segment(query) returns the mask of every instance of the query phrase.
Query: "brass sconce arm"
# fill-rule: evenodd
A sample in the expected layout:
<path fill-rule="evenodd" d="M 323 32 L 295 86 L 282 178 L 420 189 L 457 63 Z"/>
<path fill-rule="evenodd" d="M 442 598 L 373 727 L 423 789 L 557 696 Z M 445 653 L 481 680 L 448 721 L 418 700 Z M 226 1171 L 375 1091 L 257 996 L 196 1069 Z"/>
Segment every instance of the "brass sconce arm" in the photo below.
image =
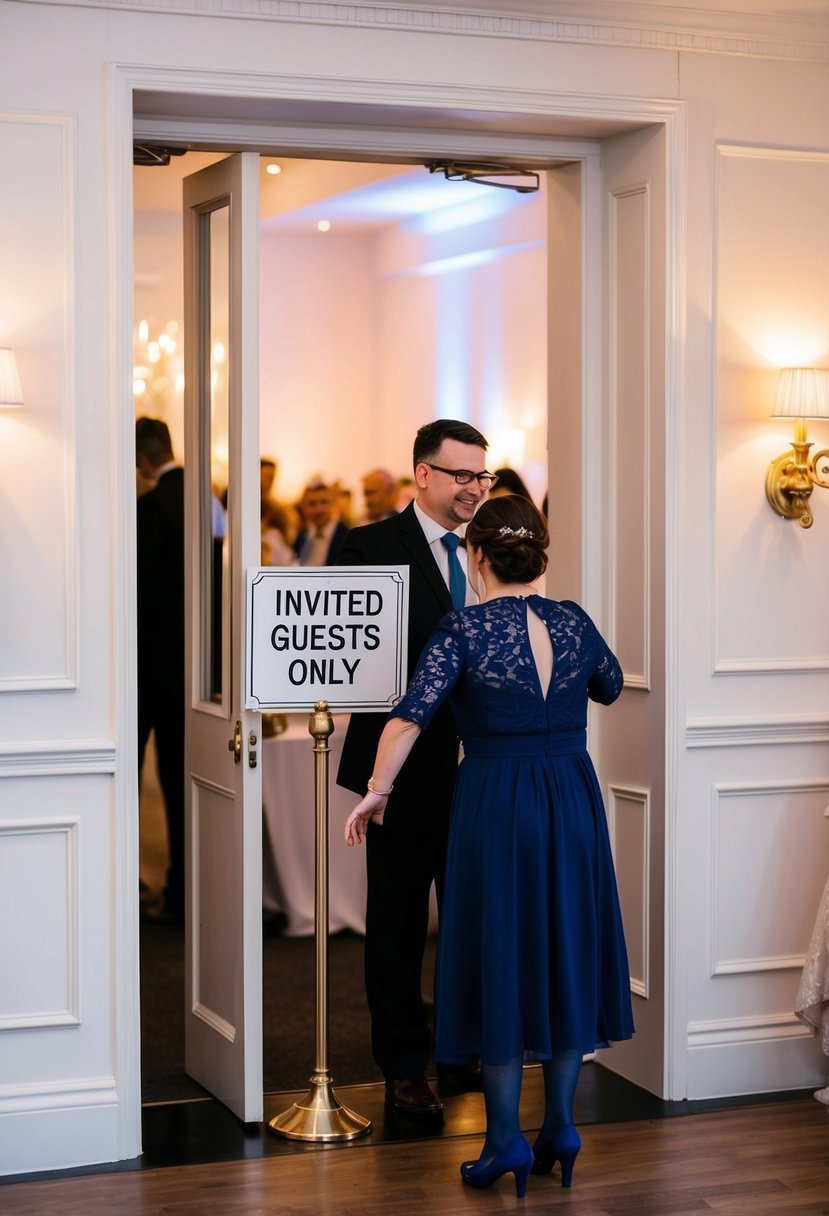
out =
<path fill-rule="evenodd" d="M 809 465 L 810 474 L 814 483 L 822 488 L 829 488 L 829 449 L 823 449 L 812 455 Z"/>

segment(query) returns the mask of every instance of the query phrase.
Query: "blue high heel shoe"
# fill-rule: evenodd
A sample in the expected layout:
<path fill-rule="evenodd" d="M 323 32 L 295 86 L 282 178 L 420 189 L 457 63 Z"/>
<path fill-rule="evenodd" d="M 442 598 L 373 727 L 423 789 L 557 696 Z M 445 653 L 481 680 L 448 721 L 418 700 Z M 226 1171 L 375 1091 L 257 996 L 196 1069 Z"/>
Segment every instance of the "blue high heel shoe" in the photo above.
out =
<path fill-rule="evenodd" d="M 562 1187 L 571 1188 L 574 1163 L 583 1143 L 575 1125 L 566 1125 L 557 1129 L 549 1136 L 543 1139 L 539 1137 L 533 1146 L 534 1162 L 532 1169 L 533 1174 L 549 1174 L 558 1160 L 561 1164 Z"/>
<path fill-rule="evenodd" d="M 519 1136 L 497 1154 L 491 1161 L 484 1165 L 478 1160 L 465 1162 L 459 1167 L 463 1181 L 469 1185 L 478 1188 L 486 1188 L 503 1175 L 510 1172 L 514 1174 L 517 1197 L 524 1198 L 527 1181 L 533 1162 L 533 1151 L 528 1142 L 523 1136 Z"/>

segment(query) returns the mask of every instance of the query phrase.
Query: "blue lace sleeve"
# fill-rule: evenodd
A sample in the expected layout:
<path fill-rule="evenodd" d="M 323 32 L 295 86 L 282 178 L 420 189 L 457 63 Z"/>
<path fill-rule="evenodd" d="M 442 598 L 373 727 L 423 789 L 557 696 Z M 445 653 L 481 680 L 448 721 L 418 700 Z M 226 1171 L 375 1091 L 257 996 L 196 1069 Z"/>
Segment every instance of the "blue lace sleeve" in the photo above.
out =
<path fill-rule="evenodd" d="M 453 620 L 454 614 L 450 614 L 441 621 L 423 651 L 404 695 L 389 716 L 403 718 L 425 729 L 456 683 L 461 672 L 464 643 L 462 634 Z"/>
<path fill-rule="evenodd" d="M 587 685 L 587 692 L 590 699 L 602 704 L 611 704 L 617 699 L 623 689 L 624 679 L 621 665 L 601 635 L 595 624 L 581 606 L 572 601 L 563 601 L 562 604 L 579 617 L 584 635 L 583 651 L 590 654 L 592 666 Z"/>
<path fill-rule="evenodd" d="M 608 705 L 614 702 L 622 692 L 624 682 L 622 669 L 618 661 L 600 637 L 599 639 L 604 653 L 588 684 L 588 694 L 591 700 Z"/>

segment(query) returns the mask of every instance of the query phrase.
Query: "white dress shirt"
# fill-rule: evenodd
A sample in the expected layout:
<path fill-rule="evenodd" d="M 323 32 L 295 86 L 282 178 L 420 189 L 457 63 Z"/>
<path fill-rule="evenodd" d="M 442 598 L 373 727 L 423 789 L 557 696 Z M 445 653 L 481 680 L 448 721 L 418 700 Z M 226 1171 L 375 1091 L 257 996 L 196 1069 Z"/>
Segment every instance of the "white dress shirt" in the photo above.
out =
<path fill-rule="evenodd" d="M 414 510 L 445 583 L 449 587 L 449 575 L 448 552 L 441 539 L 450 530 L 429 517 L 414 500 Z M 457 550 L 458 559 L 466 576 L 466 592 L 465 605 L 476 604 L 479 598 L 475 590 L 470 583 L 468 575 L 467 554 L 464 547 L 459 546 Z M 465 526 L 454 530 L 460 537 L 465 534 Z"/>

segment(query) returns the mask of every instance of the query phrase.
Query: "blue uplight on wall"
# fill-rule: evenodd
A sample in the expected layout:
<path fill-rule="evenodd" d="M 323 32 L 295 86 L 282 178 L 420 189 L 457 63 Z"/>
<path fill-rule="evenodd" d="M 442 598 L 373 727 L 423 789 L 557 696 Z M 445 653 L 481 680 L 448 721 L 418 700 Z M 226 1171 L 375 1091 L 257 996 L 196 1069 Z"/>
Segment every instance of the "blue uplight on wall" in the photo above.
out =
<path fill-rule="evenodd" d="M 471 339 L 470 280 L 467 275 L 448 276 L 439 283 L 435 301 L 434 336 L 434 400 L 437 412 L 435 416 L 470 421 L 471 387 L 468 370 Z"/>
<path fill-rule="evenodd" d="M 520 206 L 526 201 L 526 197 L 490 189 L 471 183 L 452 183 L 452 188 L 458 191 L 457 201 L 443 205 L 439 208 L 420 214 L 410 225 L 411 230 L 426 235 L 435 235 L 491 221 Z"/>
<path fill-rule="evenodd" d="M 496 247 L 488 248 L 442 258 L 427 262 L 411 268 L 407 273 L 417 277 L 445 275 L 461 271 L 466 271 L 528 250 L 544 248 L 545 243 L 542 239 Z"/>

